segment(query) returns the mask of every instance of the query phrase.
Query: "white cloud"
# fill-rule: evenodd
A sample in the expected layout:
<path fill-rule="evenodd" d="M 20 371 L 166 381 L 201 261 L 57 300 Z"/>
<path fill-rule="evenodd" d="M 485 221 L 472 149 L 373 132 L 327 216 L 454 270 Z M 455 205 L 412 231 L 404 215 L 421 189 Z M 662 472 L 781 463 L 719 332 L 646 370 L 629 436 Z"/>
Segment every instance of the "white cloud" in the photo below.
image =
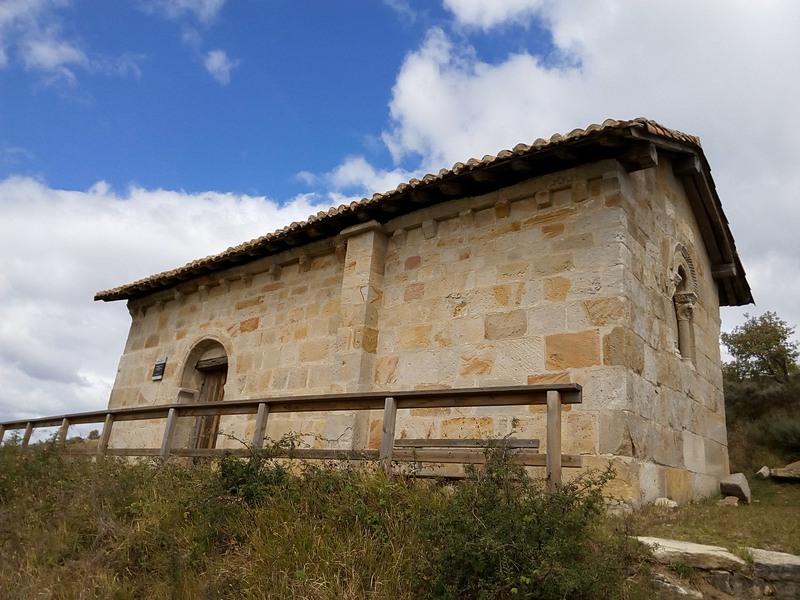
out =
<path fill-rule="evenodd" d="M 406 182 L 417 174 L 399 169 L 389 171 L 376 168 L 369 164 L 364 157 L 358 156 L 349 158 L 324 177 L 327 185 L 335 190 L 350 190 L 358 192 L 363 196 L 370 196 L 374 193 L 381 193 L 395 189 L 399 184 Z"/>
<path fill-rule="evenodd" d="M 444 0 L 445 7 L 452 12 L 456 20 L 460 24 L 478 27 L 482 29 L 489 29 L 496 26 L 509 23 L 526 23 L 545 4 L 545 0 L 504 0 L 500 2 L 496 0 Z"/>
<path fill-rule="evenodd" d="M 576 69 L 558 70 L 542 66 L 540 59 L 528 54 L 511 54 L 506 61 L 496 65 L 480 61 L 471 47 L 458 46 L 440 29 L 432 29 L 421 48 L 407 57 L 398 76 L 390 105 L 393 127 L 383 135 L 384 140 L 396 161 L 411 155 L 420 155 L 425 169 L 434 172 L 470 157 L 492 153 L 524 141 L 532 141 L 530 136 L 575 127 L 570 105 L 578 101 L 578 95 L 583 92 L 582 74 Z"/>
<path fill-rule="evenodd" d="M 414 23 L 417 19 L 417 13 L 411 6 L 408 0 L 383 0 L 385 5 L 392 9 L 400 18 L 409 23 Z"/>
<path fill-rule="evenodd" d="M 87 55 L 73 44 L 59 39 L 54 35 L 47 35 L 37 39 L 29 39 L 24 43 L 23 58 L 28 68 L 46 70 L 56 70 L 65 68 L 69 65 L 80 66 L 85 68 L 89 62 Z"/>
<path fill-rule="evenodd" d="M 0 315 L 0 382 L 0 420 L 103 408 L 107 403 L 117 364 L 130 322 L 124 303 L 93 303 L 94 293 L 165 270 L 275 230 L 290 222 L 301 220 L 325 207 L 315 205 L 311 197 L 301 196 L 282 206 L 265 198 L 216 193 L 189 194 L 173 191 L 132 188 L 118 195 L 104 182 L 98 182 L 87 191 L 57 190 L 26 176 L 0 180 Z"/>
<path fill-rule="evenodd" d="M 223 50 L 216 49 L 208 52 L 204 59 L 204 66 L 215 80 L 222 86 L 230 84 L 231 71 L 239 65 L 239 60 L 231 60 Z"/>
<path fill-rule="evenodd" d="M 21 63 L 25 69 L 42 74 L 46 83 L 63 83 L 74 85 L 77 81 L 77 71 L 113 75 L 140 74 L 139 63 L 143 57 L 127 53 L 119 57 L 110 57 L 88 53 L 79 41 L 63 35 L 58 9 L 69 5 L 69 0 L 5 0 L 0 6 L 0 68 L 6 68 L 15 61 Z"/>
<path fill-rule="evenodd" d="M 770 3 L 680 1 L 666 3 L 601 1 L 509 2 L 446 0 L 458 24 L 488 28 L 535 18 L 551 33 L 557 55 L 568 62 L 518 51 L 492 63 L 482 60 L 464 35 L 451 36 L 441 29 L 431 29 L 421 47 L 407 56 L 395 82 L 390 107 L 392 123 L 383 138 L 396 161 L 417 157 L 428 172 L 526 141 L 612 118 L 646 116 L 701 137 L 760 310 L 774 309 L 790 323 L 800 324 L 796 285 L 800 278 L 800 248 L 795 231 L 800 230 L 800 205 L 795 197 L 800 185 L 800 148 L 795 142 L 800 133 L 800 40 L 795 30 L 800 18 L 800 5 L 792 2 Z M 724 319 L 737 321 L 744 310 L 725 310 Z"/>
<path fill-rule="evenodd" d="M 160 13 L 169 19 L 180 19 L 188 15 L 192 16 L 203 23 L 209 23 L 214 21 L 225 4 L 226 0 L 146 0 L 143 5 L 146 11 Z"/>

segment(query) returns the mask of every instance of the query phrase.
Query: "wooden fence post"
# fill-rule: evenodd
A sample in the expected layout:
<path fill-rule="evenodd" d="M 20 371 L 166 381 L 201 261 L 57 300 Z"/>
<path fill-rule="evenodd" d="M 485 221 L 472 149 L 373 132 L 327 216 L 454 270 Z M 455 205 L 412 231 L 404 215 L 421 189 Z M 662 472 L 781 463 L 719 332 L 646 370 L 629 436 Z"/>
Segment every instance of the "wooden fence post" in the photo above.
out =
<path fill-rule="evenodd" d="M 177 413 L 175 407 L 169 409 L 168 415 L 163 437 L 159 456 L 163 462 L 166 462 L 169 457 L 175 431 L 177 422 Z"/>
<path fill-rule="evenodd" d="M 114 420 L 113 415 L 109 413 L 106 416 L 100 438 L 98 441 L 97 454 L 99 456 L 105 456 L 110 440 L 111 432 Z"/>
<path fill-rule="evenodd" d="M 546 471 L 549 491 L 554 491 L 560 487 L 562 479 L 561 473 L 561 400 L 559 391 L 551 390 L 547 392 L 547 406 L 546 429 L 547 446 L 546 451 Z"/>
<path fill-rule="evenodd" d="M 386 397 L 385 403 L 382 427 L 382 434 L 379 458 L 381 464 L 384 470 L 388 473 L 391 467 L 392 453 L 394 444 L 397 404 L 394 397 Z"/>
<path fill-rule="evenodd" d="M 2 445 L 3 437 L 4 439 L 5 429 L 5 425 L 0 424 L 0 445 Z"/>
<path fill-rule="evenodd" d="M 267 421 L 269 414 L 269 406 L 265 403 L 259 403 L 254 431 L 252 441 L 252 447 L 255 449 L 259 449 L 263 448 L 264 441 L 266 434 Z"/>
<path fill-rule="evenodd" d="M 33 426 L 32 422 L 27 422 L 26 426 L 22 441 L 22 449 L 27 449 L 32 434 Z"/>
<path fill-rule="evenodd" d="M 59 429 L 57 436 L 57 440 L 58 444 L 63 446 L 65 444 L 67 436 L 69 425 L 69 420 L 66 416 L 62 419 L 62 423 Z"/>

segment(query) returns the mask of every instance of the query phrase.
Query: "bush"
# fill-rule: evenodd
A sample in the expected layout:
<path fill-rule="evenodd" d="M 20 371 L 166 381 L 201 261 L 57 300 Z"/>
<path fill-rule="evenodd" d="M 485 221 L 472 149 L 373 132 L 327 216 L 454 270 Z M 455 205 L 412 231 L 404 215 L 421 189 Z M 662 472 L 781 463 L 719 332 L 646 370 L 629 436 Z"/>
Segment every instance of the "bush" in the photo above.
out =
<path fill-rule="evenodd" d="M 483 599 L 506 598 L 551 599 L 622 598 L 628 568 L 641 562 L 640 550 L 623 535 L 603 529 L 604 501 L 601 488 L 613 477 L 611 471 L 577 478 L 553 493 L 547 491 L 542 480 L 529 479 L 523 467 L 512 464 L 507 450 L 496 448 L 488 450 L 486 467 L 472 471 L 472 477 L 456 486 L 449 502 L 422 523 L 422 533 L 428 545 L 429 562 L 418 587 L 422 597 L 441 599 Z"/>
<path fill-rule="evenodd" d="M 323 464 L 286 466 L 263 453 L 246 460 L 230 458 L 194 465 L 75 460 L 61 455 L 56 444 L 38 444 L 25 453 L 13 445 L 0 448 L 0 598 L 11 600 L 32 598 L 207 599 L 316 598 L 320 599 L 507 598 L 628 598 L 625 575 L 641 561 L 623 535 L 605 526 L 601 488 L 611 475 L 603 474 L 566 484 L 558 493 L 550 494 L 508 460 L 507 451 L 494 450 L 486 467 L 473 470 L 471 479 L 452 485 L 387 476 L 375 465 Z"/>
<path fill-rule="evenodd" d="M 728 378 L 724 380 L 730 463 L 732 470 L 753 473 L 762 466 L 779 467 L 800 458 L 800 375 L 793 373 L 787 382 L 782 383 L 759 380 L 738 380 Z"/>

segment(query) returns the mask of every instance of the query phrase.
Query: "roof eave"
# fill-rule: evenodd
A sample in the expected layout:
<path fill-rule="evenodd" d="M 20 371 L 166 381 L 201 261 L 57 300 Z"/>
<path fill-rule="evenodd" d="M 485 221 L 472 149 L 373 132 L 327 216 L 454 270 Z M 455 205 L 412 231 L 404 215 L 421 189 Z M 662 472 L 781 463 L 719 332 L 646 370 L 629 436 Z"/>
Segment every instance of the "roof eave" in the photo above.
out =
<path fill-rule="evenodd" d="M 229 249 L 214 256 L 194 261 L 183 267 L 96 294 L 94 300 L 112 301 L 137 298 L 170 288 L 179 283 L 339 234 L 344 228 L 372 220 L 382 222 L 429 205 L 482 194 L 512 185 L 528 178 L 608 158 L 617 159 L 629 172 L 655 165 L 658 150 L 673 154 L 675 172 L 685 186 L 712 260 L 712 271 L 718 283 L 721 305 L 743 305 L 753 301 L 733 240 L 711 177 L 710 170 L 697 138 L 667 129 L 645 118 L 624 122 L 608 121 L 602 125 L 574 131 L 564 136 L 554 136 L 548 140 L 537 140 L 530 147 L 522 144 L 494 155 L 457 164 L 450 169 L 402 184 L 394 190 L 313 215 L 305 223 L 294 223 L 276 232 Z"/>

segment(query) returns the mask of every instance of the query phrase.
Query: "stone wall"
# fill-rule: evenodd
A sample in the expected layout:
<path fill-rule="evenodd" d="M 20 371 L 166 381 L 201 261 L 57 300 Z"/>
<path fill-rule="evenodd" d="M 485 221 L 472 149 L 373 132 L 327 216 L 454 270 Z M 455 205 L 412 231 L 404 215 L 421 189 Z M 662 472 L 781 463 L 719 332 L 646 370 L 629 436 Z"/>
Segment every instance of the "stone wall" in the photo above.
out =
<path fill-rule="evenodd" d="M 728 471 L 718 342 L 719 312 L 717 292 L 691 207 L 667 160 L 657 167 L 631 174 L 611 160 L 531 179 L 492 193 L 422 208 L 383 224 L 367 223 L 345 230 L 337 239 L 255 261 L 173 290 L 129 302 L 133 323 L 110 404 L 114 407 L 192 400 L 193 350 L 204 340 L 215 340 L 229 357 L 226 399 L 349 391 L 425 389 L 542 383 L 575 382 L 584 386 L 584 404 L 565 408 L 563 452 L 586 455 L 587 466 L 601 466 L 612 459 L 619 473 L 613 492 L 637 502 L 665 495 L 681 500 L 713 492 L 717 478 Z M 544 408 L 400 411 L 398 437 L 477 437 L 514 435 L 544 439 Z M 270 417 L 269 437 L 276 438 L 288 431 L 310 434 L 311 446 L 378 447 L 381 414 L 338 414 Z M 240 439 L 248 439 L 253 423 L 228 417 L 221 429 Z M 681 335 L 674 297 L 679 293 L 695 302 Z M 169 357 L 163 381 L 150 382 L 150 372 L 157 356 Z M 124 443 L 129 437 L 122 428 L 112 443 Z M 148 441 L 158 446 L 158 431 Z"/>

